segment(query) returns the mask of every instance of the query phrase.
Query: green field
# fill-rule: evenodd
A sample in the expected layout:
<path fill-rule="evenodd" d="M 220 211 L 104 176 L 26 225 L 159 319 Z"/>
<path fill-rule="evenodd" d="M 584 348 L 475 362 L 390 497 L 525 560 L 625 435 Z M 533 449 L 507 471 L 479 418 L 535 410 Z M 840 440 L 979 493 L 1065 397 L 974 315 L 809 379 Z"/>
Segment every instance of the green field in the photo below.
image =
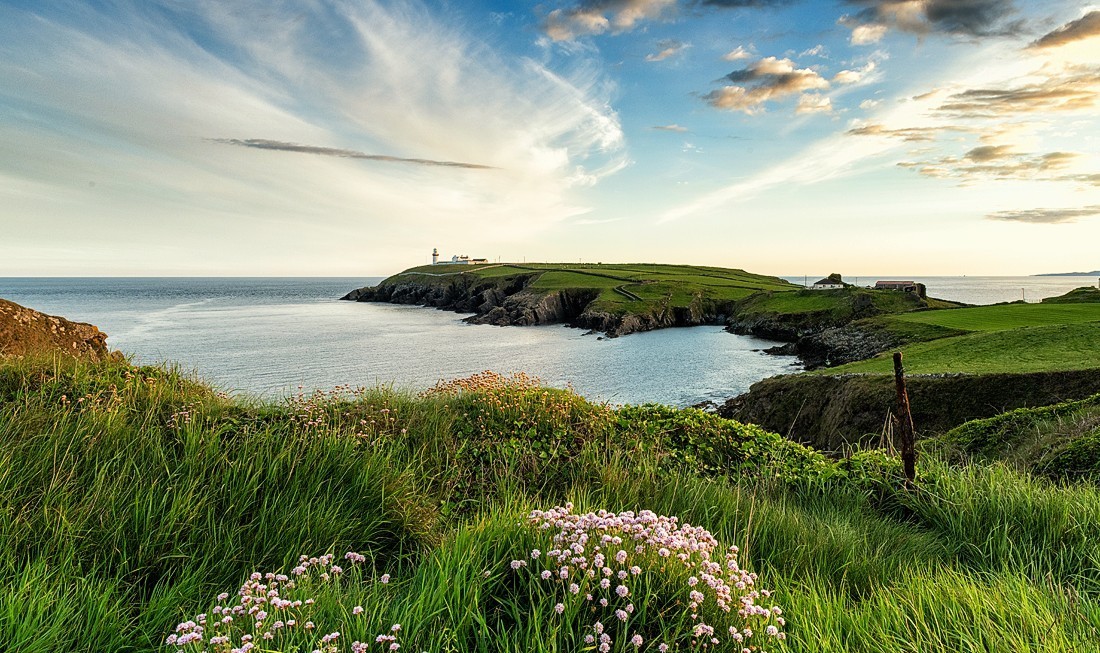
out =
<path fill-rule="evenodd" d="M 994 331 L 983 331 L 908 345 L 903 348 L 906 371 L 910 373 L 954 373 L 1035 372 L 1100 368 L 1100 322 L 1037 327 L 1024 327 Z M 893 372 L 891 356 L 888 352 L 874 358 L 815 372 L 829 374 L 861 373 L 888 374 Z"/>
<path fill-rule="evenodd" d="M 1100 321 L 1100 303 L 1086 303 L 1056 304 L 1041 303 L 1037 304 L 1014 304 L 983 306 L 942 311 L 927 311 L 893 316 L 889 319 L 944 327 L 964 331 L 995 331 L 1025 327 L 1080 323 Z"/>
<path fill-rule="evenodd" d="M 445 385 L 420 397 L 386 390 L 319 393 L 270 404 L 229 398 L 171 371 L 111 363 L 0 360 L 0 623 L 0 651 L 227 652 L 251 637 L 263 653 L 324 651 L 389 650 L 377 636 L 393 636 L 403 651 L 586 651 L 598 619 L 615 652 L 691 650 L 697 614 L 721 639 L 715 650 L 732 650 L 728 627 L 753 627 L 752 644 L 771 652 L 817 652 L 1100 651 L 1100 489 L 1087 483 L 1057 485 L 1001 464 L 957 466 L 931 449 L 921 455 L 916 489 L 901 489 L 895 461 L 873 451 L 834 461 L 772 433 L 696 411 L 653 406 L 613 409 L 523 380 L 484 376 Z M 525 519 L 532 509 L 544 509 L 576 503 L 571 514 L 652 510 L 706 530 L 721 561 L 730 545 L 740 546 L 739 565 L 773 594 L 756 603 L 782 607 L 782 616 L 746 618 L 721 610 L 706 582 L 698 609 L 689 609 L 695 569 L 622 531 L 625 547 L 607 545 L 607 568 L 625 572 L 605 589 L 575 570 L 562 581 L 548 558 L 556 542 Z M 205 620 L 200 640 L 169 647 L 165 638 L 191 633 Z M 300 557 L 336 555 L 295 573 Z M 603 541 L 595 530 L 582 555 L 586 560 Z M 765 624 L 781 627 L 785 641 L 768 635 Z M 344 560 L 344 551 L 358 551 L 363 561 Z M 702 561 L 684 545 L 686 561 Z M 293 588 L 274 574 L 294 577 Z"/>

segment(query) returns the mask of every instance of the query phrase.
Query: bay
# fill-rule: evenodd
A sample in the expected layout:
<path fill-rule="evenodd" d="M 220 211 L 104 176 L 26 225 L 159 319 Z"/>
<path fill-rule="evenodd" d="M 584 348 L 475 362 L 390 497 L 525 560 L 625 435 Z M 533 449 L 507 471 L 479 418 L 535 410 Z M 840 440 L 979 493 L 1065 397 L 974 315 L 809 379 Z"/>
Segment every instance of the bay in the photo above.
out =
<path fill-rule="evenodd" d="M 525 372 L 556 388 L 569 385 L 588 398 L 617 404 L 655 402 L 679 406 L 724 399 L 745 392 L 754 381 L 800 369 L 794 357 L 768 355 L 758 351 L 777 343 L 727 333 L 717 326 L 669 329 L 606 340 L 564 326 L 504 327 L 465 324 L 460 314 L 419 307 L 337 301 L 345 292 L 380 279 L 300 278 L 78 278 L 0 278 L 0 297 L 52 314 L 94 324 L 109 334 L 108 345 L 131 355 L 139 363 L 173 362 L 226 390 L 271 397 L 344 385 L 368 387 L 387 385 L 418 392 L 440 381 L 488 370 L 504 373 Z"/>
<path fill-rule="evenodd" d="M 439 381 L 489 370 L 502 373 L 525 372 L 554 387 L 570 386 L 593 400 L 620 403 L 656 402 L 679 406 L 724 399 L 742 393 L 757 380 L 801 369 L 793 357 L 767 355 L 759 351 L 777 343 L 727 333 L 715 326 L 663 330 L 607 340 L 558 325 L 531 327 L 498 327 L 465 324 L 459 314 L 418 307 L 337 301 L 348 290 L 378 282 L 379 278 L 97 278 L 0 278 L 0 296 L 38 310 L 97 325 L 109 335 L 108 345 L 132 356 L 136 363 L 174 363 L 225 390 L 271 397 L 344 385 L 369 387 L 387 385 L 419 392 Z M 1096 281 L 1085 277 L 914 277 L 891 275 L 845 279 L 859 285 L 872 285 L 876 279 L 902 278 L 925 283 L 931 296 L 976 304 L 1019 300 L 1038 301 Z M 799 284 L 806 277 L 784 277 Z"/>

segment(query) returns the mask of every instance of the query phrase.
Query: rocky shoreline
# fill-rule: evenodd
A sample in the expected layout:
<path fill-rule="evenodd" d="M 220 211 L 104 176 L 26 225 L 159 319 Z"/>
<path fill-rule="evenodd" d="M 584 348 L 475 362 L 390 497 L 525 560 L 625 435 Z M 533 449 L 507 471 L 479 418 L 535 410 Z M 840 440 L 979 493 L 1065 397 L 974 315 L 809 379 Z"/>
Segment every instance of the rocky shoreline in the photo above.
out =
<path fill-rule="evenodd" d="M 854 293 L 845 299 L 843 311 L 829 310 L 784 314 L 754 310 L 750 300 L 736 302 L 694 301 L 689 306 L 667 308 L 652 304 L 642 311 L 626 313 L 609 313 L 594 307 L 600 290 L 596 288 L 549 290 L 529 287 L 540 277 L 538 272 L 489 278 L 462 273 L 433 276 L 421 274 L 399 274 L 376 286 L 353 290 L 340 299 L 434 307 L 439 309 L 474 314 L 464 320 L 470 323 L 509 326 L 563 324 L 613 337 L 665 328 L 722 324 L 728 332 L 786 343 L 764 350 L 769 354 L 798 356 L 807 369 L 830 367 L 866 359 L 903 343 L 897 335 L 862 325 L 857 321 L 881 314 L 867 293 Z"/>
<path fill-rule="evenodd" d="M 713 302 L 695 302 L 690 307 L 634 313 L 614 314 L 594 309 L 592 305 L 600 293 L 598 289 L 533 290 L 528 287 L 538 275 L 519 275 L 496 279 L 479 279 L 469 275 L 458 274 L 426 283 L 412 278 L 354 290 L 340 299 L 347 300 L 428 306 L 444 310 L 475 314 L 464 319 L 469 323 L 502 326 L 526 326 L 548 324 L 561 324 L 601 333 L 610 338 L 662 328 L 725 324 L 731 305 Z"/>

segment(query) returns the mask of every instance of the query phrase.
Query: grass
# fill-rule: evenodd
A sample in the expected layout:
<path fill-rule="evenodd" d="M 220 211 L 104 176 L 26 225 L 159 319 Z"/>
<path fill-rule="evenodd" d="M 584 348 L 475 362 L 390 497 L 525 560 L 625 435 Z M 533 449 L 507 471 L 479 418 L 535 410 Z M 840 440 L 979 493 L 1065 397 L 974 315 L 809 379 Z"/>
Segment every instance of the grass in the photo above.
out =
<path fill-rule="evenodd" d="M 311 614 L 318 627 L 259 647 L 266 651 L 314 650 L 322 634 L 339 629 L 334 651 L 350 651 L 352 641 L 373 642 L 395 624 L 404 651 L 577 651 L 585 614 L 555 614 L 551 587 L 509 570 L 509 561 L 548 544 L 522 521 L 527 511 L 573 501 L 579 510 L 651 510 L 702 526 L 723 546 L 741 546 L 741 561 L 785 610 L 787 640 L 767 647 L 778 651 L 1100 651 L 1100 490 L 1089 484 L 1055 484 L 1002 463 L 958 466 L 930 451 L 922 455 L 918 490 L 899 490 L 895 463 L 874 451 L 836 462 L 774 434 L 693 410 L 648 406 L 611 409 L 525 379 L 483 376 L 444 385 L 424 395 L 344 389 L 268 404 L 226 397 L 171 370 L 66 361 L 0 361 L 0 624 L 0 650 L 41 652 L 62 650 L 169 651 L 162 643 L 176 624 L 216 606 L 215 594 L 235 591 L 253 571 L 289 571 L 299 556 L 360 551 L 367 559 L 338 577 L 301 583 L 316 601 Z M 630 628 L 646 635 L 642 651 L 675 634 L 673 624 L 688 618 L 686 608 L 663 593 L 667 570 L 653 569 L 651 594 L 640 584 Z M 613 650 L 632 651 L 624 625 Z"/>
<path fill-rule="evenodd" d="M 1100 480 L 1100 394 L 1082 400 L 1066 402 L 1038 408 L 1019 409 L 995 417 L 968 422 L 944 434 L 935 444 L 944 444 L 956 455 L 985 461 L 996 460 L 1055 479 Z"/>
<path fill-rule="evenodd" d="M 960 331 L 998 331 L 1026 327 L 1084 323 L 1100 321 L 1100 303 L 1040 303 L 1036 304 L 1013 304 L 995 305 L 949 310 L 917 312 L 891 316 L 892 320 L 903 322 L 937 326 Z"/>
<path fill-rule="evenodd" d="M 965 373 L 976 374 L 1006 372 L 1018 373 L 1091 369 L 1100 367 L 1100 349 L 1096 344 L 1100 334 L 1100 322 L 1015 328 L 1001 331 L 984 331 L 913 344 L 904 348 L 906 372 L 916 374 L 949 373 Z M 873 374 L 893 374 L 891 356 L 887 353 L 874 358 L 816 372 L 828 374 L 862 373 Z"/>
<path fill-rule="evenodd" d="M 785 293 L 800 288 L 779 278 L 753 274 L 741 270 L 701 266 L 642 264 L 591 264 L 511 263 L 470 266 L 421 266 L 410 269 L 383 281 L 381 285 L 396 283 L 413 278 L 428 285 L 445 286 L 460 282 L 466 286 L 482 284 L 512 285 L 513 291 L 521 286 L 529 292 L 540 293 L 575 290 L 598 290 L 589 310 L 613 314 L 648 313 L 659 314 L 678 309 L 700 308 L 720 304 L 727 305 L 761 291 Z M 524 278 L 524 283 L 517 287 L 514 282 Z M 632 299 L 631 294 L 642 299 Z"/>

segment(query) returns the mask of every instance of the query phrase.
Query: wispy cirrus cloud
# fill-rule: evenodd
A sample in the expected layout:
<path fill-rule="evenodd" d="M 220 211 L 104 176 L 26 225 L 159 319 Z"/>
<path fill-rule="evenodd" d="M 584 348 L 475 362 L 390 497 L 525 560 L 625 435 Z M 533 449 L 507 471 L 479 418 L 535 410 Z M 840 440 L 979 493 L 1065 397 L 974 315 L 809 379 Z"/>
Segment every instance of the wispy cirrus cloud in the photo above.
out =
<path fill-rule="evenodd" d="M 936 178 L 958 179 L 964 183 L 980 179 L 1001 180 L 1058 180 L 1057 172 L 1063 170 L 1079 157 L 1077 153 L 1056 151 L 1043 154 L 1019 153 L 1010 145 L 983 145 L 971 149 L 960 157 L 948 156 L 928 160 L 900 162 L 899 166 L 916 170 L 923 175 Z"/>
<path fill-rule="evenodd" d="M 951 92 L 935 110 L 940 113 L 960 118 L 987 118 L 1026 114 L 1088 110 L 1094 107 L 1100 95 L 1100 67 L 1078 66 L 1067 66 L 1060 69 L 1046 68 L 1023 80 L 1012 80 L 997 84 Z"/>
<path fill-rule="evenodd" d="M 884 136 L 896 138 L 906 142 L 933 142 L 945 132 L 965 132 L 972 131 L 972 128 L 955 125 L 943 125 L 919 127 L 911 127 L 889 128 L 880 123 L 866 123 L 851 128 L 845 133 L 855 136 Z"/>
<path fill-rule="evenodd" d="M 1080 18 L 1070 22 L 1046 34 L 1032 43 L 1029 47 L 1037 49 L 1053 48 L 1062 46 L 1079 41 L 1097 37 L 1100 37 L 1100 10 L 1092 10 Z"/>
<path fill-rule="evenodd" d="M 994 212 L 986 215 L 989 220 L 1038 224 L 1061 224 L 1075 222 L 1079 219 L 1100 216 L 1100 204 L 1074 208 L 1042 208 Z"/>
<path fill-rule="evenodd" d="M 85 252 L 87 268 L 112 273 L 356 273 L 364 256 L 352 241 L 333 235 L 361 229 L 372 233 L 374 270 L 393 269 L 416 253 L 406 249 L 426 232 L 441 242 L 479 232 L 492 242 L 525 237 L 590 210 L 574 192 L 622 169 L 628 161 L 619 117 L 610 105 L 611 87 L 598 61 L 578 57 L 565 74 L 534 60 L 505 54 L 453 26 L 446 16 L 416 1 L 393 3 L 337 1 L 323 5 L 273 6 L 264 14 L 234 3 L 169 3 L 152 13 L 124 3 L 67 5 L 67 13 L 54 15 L 50 6 L 28 9 L 0 7 L 0 104 L 11 110 L 0 124 L 0 139 L 12 149 L 0 151 L 0 203 L 6 224 L 0 261 L 35 261 L 35 249 L 19 245 L 39 239 Z M 260 250 L 298 251 L 293 268 L 269 260 Z M 308 163 L 295 156 L 257 157 L 258 149 L 315 155 Z M 46 218 L 7 222 L 9 216 L 34 215 Z M 165 253 L 174 247 L 191 252 L 183 258 Z M 362 159 L 394 164 L 365 167 Z M 234 248 L 240 242 L 256 243 L 255 249 Z"/>
<path fill-rule="evenodd" d="M 496 168 L 492 166 L 464 162 L 446 161 L 427 159 L 399 157 L 387 155 L 371 154 L 348 149 L 306 145 L 266 139 L 209 138 L 210 142 L 271 151 L 281 151 L 316 155 L 394 163 L 414 164 L 428 166 L 448 167 L 491 170 Z"/>
<path fill-rule="evenodd" d="M 654 130 L 681 133 L 690 131 L 685 127 L 678 124 L 672 123 L 674 124 L 662 125 L 657 125 L 650 128 Z"/>
<path fill-rule="evenodd" d="M 646 62 L 657 62 L 666 60 L 679 54 L 689 47 L 689 44 L 673 39 L 667 39 L 657 42 L 658 51 L 650 54 L 645 57 Z"/>

